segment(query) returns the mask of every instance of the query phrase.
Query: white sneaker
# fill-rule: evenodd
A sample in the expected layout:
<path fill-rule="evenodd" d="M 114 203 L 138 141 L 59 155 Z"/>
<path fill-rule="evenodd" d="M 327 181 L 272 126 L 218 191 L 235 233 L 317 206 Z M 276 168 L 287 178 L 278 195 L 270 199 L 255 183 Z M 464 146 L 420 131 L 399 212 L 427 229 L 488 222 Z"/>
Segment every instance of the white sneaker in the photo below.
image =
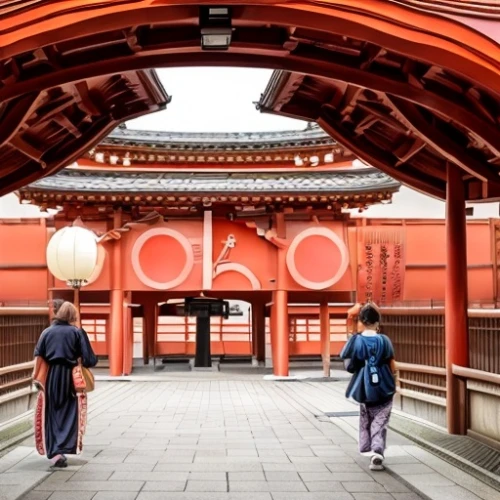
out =
<path fill-rule="evenodd" d="M 372 454 L 371 462 L 369 468 L 370 470 L 375 471 L 381 471 L 385 469 L 383 465 L 383 456 L 377 453 Z"/>

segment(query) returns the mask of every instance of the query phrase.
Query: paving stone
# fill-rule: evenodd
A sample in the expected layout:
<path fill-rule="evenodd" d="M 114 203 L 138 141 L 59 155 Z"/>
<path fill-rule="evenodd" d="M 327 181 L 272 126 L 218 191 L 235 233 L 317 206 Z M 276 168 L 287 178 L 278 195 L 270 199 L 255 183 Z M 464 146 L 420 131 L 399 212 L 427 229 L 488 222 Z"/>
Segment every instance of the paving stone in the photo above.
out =
<path fill-rule="evenodd" d="M 227 481 L 208 481 L 188 480 L 187 484 L 186 491 L 190 492 L 194 491 L 201 492 L 228 492 L 228 485 Z"/>
<path fill-rule="evenodd" d="M 193 472 L 188 472 L 188 480 L 209 481 L 227 481 L 227 473 L 223 472 L 195 472 L 191 471 Z M 243 474 L 253 474 L 247 472 Z M 177 478 L 177 472 L 176 475 Z"/>
<path fill-rule="evenodd" d="M 371 482 L 342 482 L 343 487 L 349 492 L 354 493 L 365 493 L 363 492 L 372 493 L 383 493 L 386 491 L 383 486 L 373 481 Z"/>
<path fill-rule="evenodd" d="M 266 492 L 255 492 L 251 493 L 243 492 L 231 492 L 227 493 L 223 492 L 185 492 L 181 493 L 169 493 L 168 500 L 272 500 L 271 494 Z M 137 498 L 137 500 L 165 500 L 165 496 L 163 493 L 151 492 L 141 492 Z"/>
<path fill-rule="evenodd" d="M 69 478 L 70 481 L 93 481 L 108 480 L 114 472 L 110 471 L 99 471 L 81 472 L 79 471 Z"/>
<path fill-rule="evenodd" d="M 229 491 L 246 491 L 250 492 L 255 491 L 285 492 L 296 491 L 307 491 L 305 486 L 302 482 L 292 481 L 287 482 L 281 481 L 229 481 Z"/>
<path fill-rule="evenodd" d="M 314 457 L 315 455 L 311 449 L 305 447 L 303 448 L 286 449 L 286 454 L 290 457 Z"/>
<path fill-rule="evenodd" d="M 185 490 L 186 486 L 186 481 L 177 481 L 171 480 L 173 481 L 149 481 L 144 484 L 142 491 L 151 491 L 174 492 L 181 492 Z"/>
<path fill-rule="evenodd" d="M 352 472 L 354 473 L 359 472 L 363 472 L 363 470 L 358 464 L 353 462 L 354 463 L 326 463 L 325 466 L 333 473 L 348 472 Z"/>
<path fill-rule="evenodd" d="M 394 464 L 389 467 L 394 472 L 399 475 L 414 474 L 430 474 L 435 473 L 435 470 L 421 463 L 414 464 Z"/>
<path fill-rule="evenodd" d="M 18 463 L 22 460 L 26 458 L 33 453 L 33 448 L 25 446 L 19 446 L 14 449 L 0 458 L 0 473 L 5 472 Z"/>
<path fill-rule="evenodd" d="M 289 492 L 273 492 L 272 494 L 273 500 L 353 500 L 354 498 L 352 495 L 346 492 L 333 492 L 335 491 L 325 492 L 320 491 L 318 492 L 303 492 L 299 493 Z"/>
<path fill-rule="evenodd" d="M 253 448 L 243 448 L 241 449 L 228 449 L 226 454 L 230 457 L 241 456 L 247 457 L 248 456 L 258 457 L 257 449 Z"/>
<path fill-rule="evenodd" d="M 195 462 L 190 464 L 180 463 L 159 463 L 155 466 L 154 471 L 184 471 L 209 472 L 243 472 L 260 471 L 264 467 L 258 462 L 244 462 L 238 463 L 234 462 L 216 463 Z"/>
<path fill-rule="evenodd" d="M 180 472 L 176 472 L 174 477 L 168 477 L 174 475 L 167 474 L 166 472 L 158 471 L 153 472 L 117 472 L 113 473 L 109 480 L 112 481 L 128 481 L 132 480 L 139 481 L 166 481 L 170 480 L 181 481 L 186 481 L 188 478 L 189 471 Z"/>
<path fill-rule="evenodd" d="M 433 473 L 429 474 L 417 474 L 411 475 L 409 474 L 401 476 L 412 485 L 419 489 L 427 487 L 444 486 L 455 486 L 454 482 L 437 473 Z"/>
<path fill-rule="evenodd" d="M 0 475 L 0 486 L 3 489 L 7 489 L 7 486 L 12 485 L 20 485 L 28 487 L 41 481 L 48 476 L 46 472 L 6 472 Z"/>
<path fill-rule="evenodd" d="M 46 485 L 43 483 L 35 489 L 39 490 L 68 491 L 76 492 L 81 491 L 139 491 L 145 483 L 141 481 L 125 481 L 121 482 L 111 481 L 69 481 L 62 483 L 54 483 Z"/>
<path fill-rule="evenodd" d="M 104 471 L 117 472 L 144 472 L 151 471 L 155 468 L 155 464 L 132 464 L 128 463 L 112 464 L 98 464 L 90 463 L 85 465 L 80 468 L 80 472 L 100 472 Z"/>
<path fill-rule="evenodd" d="M 96 492 L 90 491 L 76 491 L 71 493 L 71 500 L 91 500 L 96 494 Z M 51 494 L 48 500 L 68 500 L 68 493 L 58 491 Z"/>
<path fill-rule="evenodd" d="M 265 473 L 265 476 L 268 481 L 300 481 L 302 480 L 298 472 L 286 471 L 270 471 Z"/>
<path fill-rule="evenodd" d="M 325 492 L 344 492 L 346 491 L 341 482 L 335 481 L 313 481 L 309 482 L 304 482 L 308 490 L 314 492 L 320 491 Z"/>
<path fill-rule="evenodd" d="M 321 481 L 333 481 L 334 479 L 331 472 L 300 472 L 300 476 L 302 480 L 306 482 Z"/>
<path fill-rule="evenodd" d="M 367 482 L 375 480 L 372 476 L 364 472 L 331 472 L 331 479 L 338 481 L 345 482 Z"/>
<path fill-rule="evenodd" d="M 136 500 L 138 493 L 134 492 L 113 491 L 105 492 L 100 491 L 91 500 Z"/>
<path fill-rule="evenodd" d="M 392 493 L 392 497 L 393 496 L 395 500 L 422 500 L 422 497 L 413 492 L 410 492 L 406 493 Z"/>
<path fill-rule="evenodd" d="M 372 475 L 373 479 L 378 483 L 384 486 L 385 490 L 390 493 L 408 493 L 411 491 L 396 478 L 385 472 L 380 471 L 378 472 L 373 472 Z"/>
<path fill-rule="evenodd" d="M 264 472 L 260 471 L 254 471 L 252 472 L 229 472 L 228 475 L 229 481 L 265 481 L 266 477 L 264 476 Z"/>
<path fill-rule="evenodd" d="M 353 495 L 355 499 L 356 500 L 394 500 L 392 496 L 393 495 L 391 495 L 387 493 L 354 493 Z"/>
<path fill-rule="evenodd" d="M 23 494 L 22 500 L 47 500 L 52 493 L 53 492 L 47 491 L 31 491 L 24 495 Z"/>
<path fill-rule="evenodd" d="M 476 494 L 462 487 L 454 485 L 452 486 L 432 485 L 425 485 L 418 489 L 432 499 L 441 500 L 478 500 L 479 498 Z M 498 498 L 498 495 L 495 497 Z"/>

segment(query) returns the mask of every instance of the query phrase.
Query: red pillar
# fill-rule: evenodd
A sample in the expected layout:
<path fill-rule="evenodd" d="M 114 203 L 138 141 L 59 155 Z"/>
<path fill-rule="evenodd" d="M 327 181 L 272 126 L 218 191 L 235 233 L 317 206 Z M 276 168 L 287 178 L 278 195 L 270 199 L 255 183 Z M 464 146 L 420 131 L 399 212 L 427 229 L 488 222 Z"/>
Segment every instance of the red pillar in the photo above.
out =
<path fill-rule="evenodd" d="M 285 290 L 277 290 L 274 292 L 273 309 L 273 318 L 272 327 L 275 331 L 271 334 L 272 342 L 273 370 L 275 376 L 289 376 L 289 332 L 288 309 L 288 292 Z"/>
<path fill-rule="evenodd" d="M 252 339 L 254 343 L 253 348 L 253 354 L 258 362 L 265 362 L 265 332 L 266 328 L 265 321 L 265 305 L 261 302 L 254 302 L 252 305 Z"/>
<path fill-rule="evenodd" d="M 143 305 L 143 347 L 144 363 L 149 365 L 149 357 L 154 355 L 154 347 L 157 325 L 157 304 L 153 301 L 146 301 Z"/>
<path fill-rule="evenodd" d="M 325 377 L 330 377 L 331 357 L 330 328 L 330 318 L 329 307 L 327 297 L 320 303 L 320 322 L 321 354 L 322 358 L 323 372 Z"/>
<path fill-rule="evenodd" d="M 113 250 L 111 254 L 112 260 L 112 281 L 110 295 L 110 333 L 109 354 L 110 376 L 119 376 L 123 374 L 123 314 L 124 292 L 122 286 L 122 269 L 121 238 L 113 243 Z M 122 211 L 119 209 L 114 212 L 114 228 L 119 228 L 122 224 Z"/>
<path fill-rule="evenodd" d="M 462 170 L 448 163 L 447 174 L 446 231 L 447 243 L 445 326 L 445 334 L 447 381 L 447 423 L 449 434 L 466 434 L 466 426 L 465 392 L 463 382 L 452 373 L 452 365 L 468 367 L 468 297 L 467 274 L 466 229 L 465 198 L 465 189 Z"/>
<path fill-rule="evenodd" d="M 129 306 L 131 303 L 131 292 L 124 293 L 123 316 L 123 336 L 124 340 L 123 349 L 123 375 L 131 375 L 133 368 L 133 352 L 134 342 L 133 323 L 132 310 Z"/>

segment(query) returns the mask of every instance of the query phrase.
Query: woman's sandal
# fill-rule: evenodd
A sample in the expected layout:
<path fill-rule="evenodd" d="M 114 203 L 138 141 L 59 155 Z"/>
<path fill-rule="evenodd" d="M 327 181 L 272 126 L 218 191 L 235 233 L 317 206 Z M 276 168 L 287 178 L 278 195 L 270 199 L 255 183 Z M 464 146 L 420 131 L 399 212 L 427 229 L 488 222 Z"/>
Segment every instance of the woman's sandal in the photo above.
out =
<path fill-rule="evenodd" d="M 54 468 L 66 468 L 67 466 L 67 458 L 63 455 L 54 463 L 53 463 L 51 467 Z"/>

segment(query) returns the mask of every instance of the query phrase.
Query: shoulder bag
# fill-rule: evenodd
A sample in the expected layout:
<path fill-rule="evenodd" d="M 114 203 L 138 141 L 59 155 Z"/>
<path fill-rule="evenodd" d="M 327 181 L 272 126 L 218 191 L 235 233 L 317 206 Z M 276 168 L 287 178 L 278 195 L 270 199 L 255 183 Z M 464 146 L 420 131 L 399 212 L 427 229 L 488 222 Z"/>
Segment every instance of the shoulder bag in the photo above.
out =
<path fill-rule="evenodd" d="M 73 376 L 73 380 L 76 392 L 84 392 L 88 393 L 93 391 L 95 387 L 95 381 L 94 376 L 90 369 L 83 366 L 79 358 L 78 363 L 74 368 L 72 372 Z"/>

